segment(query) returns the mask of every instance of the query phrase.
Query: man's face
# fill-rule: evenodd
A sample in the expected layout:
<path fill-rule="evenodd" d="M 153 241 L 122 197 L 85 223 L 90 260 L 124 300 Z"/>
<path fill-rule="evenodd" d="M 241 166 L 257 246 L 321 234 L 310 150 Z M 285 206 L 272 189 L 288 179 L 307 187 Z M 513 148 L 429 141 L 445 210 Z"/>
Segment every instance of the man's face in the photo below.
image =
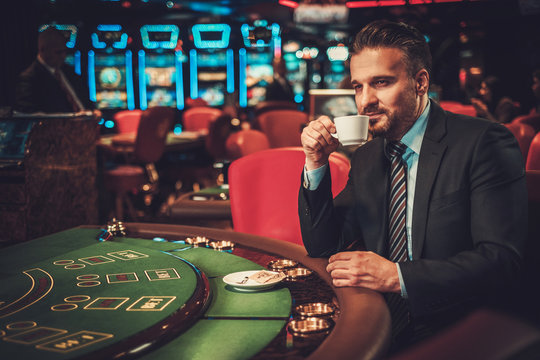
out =
<path fill-rule="evenodd" d="M 492 101 L 492 94 L 491 90 L 487 85 L 485 82 L 482 82 L 479 90 L 479 94 L 481 98 L 483 101 L 488 103 Z"/>
<path fill-rule="evenodd" d="M 52 41 L 41 49 L 40 55 L 44 62 L 48 65 L 56 69 L 60 68 L 64 62 L 67 54 L 67 50 L 63 39 L 59 39 L 58 41 Z"/>
<path fill-rule="evenodd" d="M 375 49 L 367 48 L 352 56 L 350 61 L 351 81 L 355 90 L 355 99 L 359 114 L 369 115 L 370 119 L 369 131 L 375 136 L 383 136 L 390 140 L 397 140 L 401 138 L 421 114 L 422 108 L 421 97 L 417 90 L 418 81 L 410 76 L 401 50 L 393 48 L 381 48 Z M 419 81 L 425 81 L 427 86 L 429 79 L 426 71 L 422 69 L 419 73 L 426 75 Z"/>

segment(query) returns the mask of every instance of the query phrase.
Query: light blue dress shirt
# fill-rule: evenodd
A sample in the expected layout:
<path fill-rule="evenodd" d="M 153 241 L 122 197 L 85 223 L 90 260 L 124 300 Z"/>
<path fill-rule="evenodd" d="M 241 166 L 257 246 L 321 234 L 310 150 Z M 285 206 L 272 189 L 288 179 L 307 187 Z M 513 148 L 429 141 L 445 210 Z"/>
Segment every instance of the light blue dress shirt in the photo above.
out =
<path fill-rule="evenodd" d="M 418 163 L 420 151 L 423 139 L 425 133 L 430 106 L 429 100 L 423 112 L 406 134 L 402 137 L 401 142 L 408 147 L 402 156 L 407 165 L 407 195 L 406 218 L 406 225 L 407 241 L 409 260 L 412 260 L 412 216 L 413 212 L 415 188 L 417 175 Z M 323 178 L 328 165 L 326 164 L 319 168 L 309 171 L 304 171 L 304 186 L 309 190 L 316 190 Z M 396 263 L 401 287 L 401 294 L 406 299 L 407 295 L 400 268 L 399 263 Z"/>

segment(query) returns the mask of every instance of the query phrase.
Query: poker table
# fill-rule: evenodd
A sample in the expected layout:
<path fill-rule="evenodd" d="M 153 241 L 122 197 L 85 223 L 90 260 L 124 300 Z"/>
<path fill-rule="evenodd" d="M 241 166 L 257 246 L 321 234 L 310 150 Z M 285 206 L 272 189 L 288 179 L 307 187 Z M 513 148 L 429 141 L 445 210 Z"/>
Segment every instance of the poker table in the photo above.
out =
<path fill-rule="evenodd" d="M 334 288 L 325 270 L 327 260 L 310 258 L 300 246 L 268 238 L 218 229 L 162 224 L 126 223 L 127 234 L 104 241 L 96 240 L 102 232 L 99 227 L 82 226 L 2 249 L 0 253 L 0 353 L 10 359 L 119 359 L 128 358 L 161 359 L 245 359 L 290 358 L 330 359 L 377 358 L 383 356 L 388 346 L 390 323 L 388 310 L 380 294 L 366 289 Z M 276 259 L 291 259 L 314 272 L 307 277 L 284 281 L 269 289 L 246 292 L 223 283 L 223 276 L 234 272 L 265 269 L 268 262 Z M 331 331 L 312 337 L 291 335 L 286 326 L 295 315 L 294 306 L 314 301 L 333 302 L 337 308 Z M 213 246 L 194 246 L 184 241 L 198 236 L 207 238 Z M 235 243 L 231 250 L 224 251 L 215 245 L 224 242 Z"/>

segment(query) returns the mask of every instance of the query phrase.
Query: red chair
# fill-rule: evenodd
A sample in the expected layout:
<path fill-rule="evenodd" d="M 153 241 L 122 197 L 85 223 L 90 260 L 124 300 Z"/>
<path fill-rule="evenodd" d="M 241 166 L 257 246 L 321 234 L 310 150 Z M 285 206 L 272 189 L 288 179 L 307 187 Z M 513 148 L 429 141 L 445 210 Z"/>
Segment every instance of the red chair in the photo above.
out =
<path fill-rule="evenodd" d="M 105 188 L 115 194 L 115 217 L 119 220 L 123 220 L 123 212 L 124 204 L 126 205 L 132 219 L 137 219 L 137 215 L 129 197 L 129 193 L 136 193 L 142 189 L 144 185 L 148 185 L 149 190 L 153 188 L 157 185 L 158 177 L 154 164 L 160 159 L 164 151 L 167 134 L 173 122 L 175 113 L 173 108 L 165 107 L 154 107 L 143 111 L 137 131 L 134 150 L 131 161 L 127 164 L 120 164 L 113 168 L 104 171 L 104 182 Z"/>
<path fill-rule="evenodd" d="M 490 310 L 478 310 L 441 333 L 418 344 L 390 358 L 392 360 L 428 360 L 436 359 L 440 360 L 471 359 L 536 359 L 540 349 L 540 331 L 526 322 L 515 317 Z"/>
<path fill-rule="evenodd" d="M 476 117 L 476 111 L 472 105 L 467 105 L 454 101 L 440 101 L 439 104 L 444 110 L 459 114 L 467 115 Z"/>
<path fill-rule="evenodd" d="M 308 121 L 308 114 L 301 111 L 287 109 L 289 110 L 271 110 L 263 113 L 256 118 L 258 127 L 265 133 L 268 138 L 271 148 L 297 146 L 301 146 L 301 134 L 303 127 L 307 125 Z"/>
<path fill-rule="evenodd" d="M 274 100 L 276 101 L 264 101 L 260 102 L 255 106 L 254 111 L 255 116 L 258 116 L 267 111 L 276 110 L 297 110 L 298 106 L 296 103 L 288 101 L 280 101 Z"/>
<path fill-rule="evenodd" d="M 143 111 L 138 109 L 134 110 L 123 110 L 118 112 L 114 114 L 113 119 L 116 125 L 118 133 L 121 134 L 132 133 L 136 133 L 138 128 L 139 124 Z"/>
<path fill-rule="evenodd" d="M 287 147 L 276 149 L 272 149 L 256 152 L 233 161 L 228 171 L 231 208 L 234 230 L 247 233 L 270 237 L 298 244 L 302 244 L 298 214 L 298 192 L 300 188 L 302 171 L 305 161 L 305 155 L 301 147 Z M 332 179 L 332 192 L 335 197 L 346 185 L 350 165 L 348 161 L 343 155 L 334 153 L 330 158 L 330 168 Z"/>
<path fill-rule="evenodd" d="M 502 124 L 505 126 L 513 133 L 517 140 L 525 162 L 527 160 L 530 145 L 535 135 L 534 129 L 530 126 L 526 124 L 522 123 L 510 123 Z"/>
<path fill-rule="evenodd" d="M 223 114 L 222 110 L 206 106 L 197 106 L 185 110 L 182 116 L 183 124 L 183 130 L 188 131 L 195 131 L 208 132 L 211 123 L 215 121 L 219 117 Z"/>
<path fill-rule="evenodd" d="M 523 123 L 528 125 L 532 127 L 535 131 L 535 132 L 539 132 L 540 130 L 540 114 L 538 113 L 534 113 L 532 114 L 524 115 L 516 117 L 512 122 L 513 123 Z"/>
<path fill-rule="evenodd" d="M 537 133 L 531 142 L 528 153 L 527 157 L 526 166 L 526 170 L 540 170 L 540 133 Z"/>
<path fill-rule="evenodd" d="M 245 129 L 233 133 L 226 139 L 226 150 L 228 159 L 234 160 L 247 155 L 270 148 L 269 142 L 267 136 L 263 132 L 252 129 Z"/>

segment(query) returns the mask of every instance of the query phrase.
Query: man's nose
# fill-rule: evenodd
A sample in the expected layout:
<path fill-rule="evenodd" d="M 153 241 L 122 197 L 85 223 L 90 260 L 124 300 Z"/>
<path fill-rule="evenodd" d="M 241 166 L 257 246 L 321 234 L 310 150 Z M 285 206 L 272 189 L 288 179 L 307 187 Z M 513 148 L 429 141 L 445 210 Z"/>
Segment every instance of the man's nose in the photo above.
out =
<path fill-rule="evenodd" d="M 357 105 L 359 109 L 365 109 L 370 107 L 375 104 L 377 104 L 377 98 L 375 93 L 376 92 L 371 89 L 367 88 L 364 88 L 361 93 L 357 96 Z"/>

